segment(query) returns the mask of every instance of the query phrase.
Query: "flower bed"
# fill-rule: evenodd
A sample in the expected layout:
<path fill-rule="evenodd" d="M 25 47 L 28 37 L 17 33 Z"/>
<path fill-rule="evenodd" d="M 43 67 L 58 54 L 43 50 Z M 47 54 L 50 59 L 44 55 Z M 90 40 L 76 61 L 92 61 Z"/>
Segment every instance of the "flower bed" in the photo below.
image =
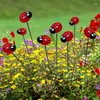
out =
<path fill-rule="evenodd" d="M 20 100 L 50 100 L 96 100 L 96 98 L 100 98 L 100 71 L 99 67 L 100 61 L 99 56 L 100 58 L 100 40 L 97 35 L 96 38 L 87 38 L 84 34 L 84 33 L 83 29 L 80 30 L 76 32 L 80 32 L 76 34 L 81 34 L 81 38 L 80 40 L 76 38 L 73 40 L 69 41 L 65 43 L 58 41 L 58 46 L 55 47 L 55 42 L 53 41 L 48 45 L 42 46 L 43 42 L 41 43 L 37 38 L 38 42 L 34 41 L 35 48 L 33 48 L 33 41 L 29 40 L 25 40 L 27 47 L 24 46 L 24 41 L 21 46 L 14 51 L 14 53 L 10 52 L 9 54 L 5 54 L 2 49 L 2 47 L 1 46 L 0 57 L 0 99 L 3 100 L 7 100 L 5 99 L 11 100 L 15 100 L 13 99 Z M 93 27 L 94 23 L 91 27 L 93 28 L 97 28 L 95 31 L 96 35 L 100 34 L 99 33 L 98 27 Z M 0 42 L 4 42 L 3 45 L 9 42 L 6 42 L 4 40 Z M 95 19 L 97 20 L 98 15 Z M 37 43 L 39 42 L 40 44 Z"/>

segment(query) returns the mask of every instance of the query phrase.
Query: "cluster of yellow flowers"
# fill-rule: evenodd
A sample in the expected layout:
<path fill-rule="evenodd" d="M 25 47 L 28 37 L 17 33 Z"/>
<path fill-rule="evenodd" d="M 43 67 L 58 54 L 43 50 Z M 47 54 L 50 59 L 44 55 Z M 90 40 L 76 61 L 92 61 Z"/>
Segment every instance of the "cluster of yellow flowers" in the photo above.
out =
<path fill-rule="evenodd" d="M 60 41 L 58 44 L 58 52 L 57 65 L 56 67 L 55 61 L 56 57 L 55 56 L 56 51 L 54 47 L 55 47 L 54 43 L 52 42 L 48 47 L 47 45 L 48 51 L 48 53 L 49 65 L 46 57 L 46 53 L 43 47 L 40 47 L 35 50 L 33 50 L 32 46 L 28 46 L 28 47 L 31 52 L 31 54 L 28 54 L 25 49 L 23 45 L 15 51 L 15 53 L 24 66 L 23 67 L 12 54 L 6 56 L 4 59 L 3 63 L 0 67 L 0 90 L 1 88 L 4 92 L 7 88 L 11 88 L 19 93 L 20 91 L 20 93 L 29 89 L 30 89 L 31 86 L 35 92 L 41 93 L 41 91 L 53 91 L 53 89 L 56 94 L 57 92 L 57 91 L 55 87 L 57 83 L 60 84 L 64 85 L 67 87 L 75 88 L 85 87 L 85 85 L 91 85 L 92 81 L 95 85 L 98 81 L 98 78 L 97 80 L 98 75 L 94 72 L 94 68 L 98 66 L 97 64 L 96 66 L 94 65 L 96 64 L 89 61 L 87 61 L 92 59 L 91 57 L 95 56 L 99 49 L 95 41 L 94 45 L 91 41 L 90 41 L 88 45 L 88 52 L 86 64 L 85 65 L 86 47 L 86 42 L 87 44 L 86 38 L 83 38 L 82 42 L 78 40 L 75 42 L 75 46 L 74 43 L 74 41 L 69 42 L 69 47 L 67 52 L 67 49 L 66 44 L 62 44 Z M 1 53 L 0 56 L 0 57 L 4 57 L 5 55 Z M 92 45 L 94 46 L 93 51 L 92 49 Z M 68 54 L 68 59 L 67 57 Z"/>

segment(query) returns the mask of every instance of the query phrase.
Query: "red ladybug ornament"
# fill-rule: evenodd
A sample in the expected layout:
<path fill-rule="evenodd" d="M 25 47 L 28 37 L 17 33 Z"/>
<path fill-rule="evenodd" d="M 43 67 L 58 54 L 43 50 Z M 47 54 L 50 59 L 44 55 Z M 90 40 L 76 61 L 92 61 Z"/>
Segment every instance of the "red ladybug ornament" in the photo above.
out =
<path fill-rule="evenodd" d="M 26 11 L 26 12 L 21 13 L 19 17 L 19 20 L 23 23 L 25 23 L 29 21 L 32 16 L 32 13 L 30 11 Z"/>
<path fill-rule="evenodd" d="M 95 30 L 93 31 L 98 31 L 98 30 L 100 26 L 100 22 L 93 19 L 92 19 L 89 26 Z"/>
<path fill-rule="evenodd" d="M 67 31 L 63 33 L 61 37 L 61 41 L 63 42 L 67 42 L 71 41 L 73 37 L 73 33 L 71 31 Z"/>
<path fill-rule="evenodd" d="M 16 45 L 13 43 L 4 43 L 2 47 L 3 52 L 4 52 L 9 55 L 10 54 L 16 50 Z"/>
<path fill-rule="evenodd" d="M 3 43 L 8 43 L 9 42 L 8 38 L 5 37 L 2 39 Z"/>
<path fill-rule="evenodd" d="M 80 19 L 76 16 L 75 16 L 71 18 L 69 23 L 70 25 L 74 25 L 78 24 L 79 20 Z"/>
<path fill-rule="evenodd" d="M 96 33 L 95 32 L 91 27 L 87 27 L 84 29 L 84 33 L 87 38 L 90 38 L 92 34 Z"/>
<path fill-rule="evenodd" d="M 52 39 L 48 36 L 46 35 L 42 35 L 38 37 L 37 40 L 37 41 L 43 45 L 45 45 L 45 46 L 50 44 L 51 40 Z"/>
<path fill-rule="evenodd" d="M 99 98 L 100 96 L 100 90 L 97 90 L 96 94 Z"/>
<path fill-rule="evenodd" d="M 95 17 L 96 20 L 100 20 L 100 13 L 98 13 Z"/>
<path fill-rule="evenodd" d="M 19 28 L 21 29 L 17 30 L 17 33 L 21 35 L 25 35 L 27 32 L 28 31 L 24 28 Z"/>
<path fill-rule="evenodd" d="M 100 75 L 100 69 L 98 68 L 96 68 L 94 69 L 96 73 Z"/>
<path fill-rule="evenodd" d="M 49 30 L 51 34 L 59 33 L 62 29 L 62 24 L 60 22 L 56 22 L 53 24 L 52 25 Z"/>

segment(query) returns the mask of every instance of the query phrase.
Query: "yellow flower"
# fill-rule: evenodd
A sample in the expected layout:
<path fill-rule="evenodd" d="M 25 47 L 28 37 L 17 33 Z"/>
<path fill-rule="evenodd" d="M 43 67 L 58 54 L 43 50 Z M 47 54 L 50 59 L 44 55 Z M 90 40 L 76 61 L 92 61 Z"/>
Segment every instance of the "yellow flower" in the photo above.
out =
<path fill-rule="evenodd" d="M 14 82 L 12 81 L 8 82 L 11 84 Z"/>
<path fill-rule="evenodd" d="M 74 86 L 79 87 L 81 86 L 78 84 L 74 84 Z"/>
<path fill-rule="evenodd" d="M 54 96 L 57 98 L 59 98 L 59 96 L 57 95 Z"/>
<path fill-rule="evenodd" d="M 9 62 L 7 65 L 8 67 L 11 66 Z"/>
<path fill-rule="evenodd" d="M 19 55 L 23 56 L 26 54 L 22 53 Z"/>
<path fill-rule="evenodd" d="M 47 80 L 47 83 L 50 84 L 53 82 L 51 80 Z"/>
<path fill-rule="evenodd" d="M 5 85 L 3 86 L 4 88 L 8 86 L 9 85 Z"/>
<path fill-rule="evenodd" d="M 11 66 L 16 67 L 16 63 L 15 63 Z"/>
<path fill-rule="evenodd" d="M 80 83 L 83 85 L 86 83 L 82 82 Z"/>
<path fill-rule="evenodd" d="M 96 78 L 96 75 L 93 75 L 93 78 Z"/>
<path fill-rule="evenodd" d="M 99 36 L 100 36 L 100 33 L 98 32 L 95 33 Z"/>
<path fill-rule="evenodd" d="M 80 64 L 77 64 L 77 66 L 80 66 Z"/>
<path fill-rule="evenodd" d="M 60 82 L 60 83 L 64 81 L 62 79 L 58 81 Z"/>
<path fill-rule="evenodd" d="M 24 42 L 21 42 L 21 44 L 24 44 Z"/>
<path fill-rule="evenodd" d="M 45 80 L 44 79 L 42 80 L 41 81 L 42 86 L 44 83 L 45 85 Z"/>
<path fill-rule="evenodd" d="M 31 79 L 36 81 L 36 78 L 32 77 L 34 78 Z"/>
<path fill-rule="evenodd" d="M 10 71 L 10 68 L 4 68 L 4 71 Z"/>
<path fill-rule="evenodd" d="M 10 57 L 10 61 L 13 61 L 17 58 L 12 57 Z"/>
<path fill-rule="evenodd" d="M 68 75 L 67 75 L 65 76 L 64 77 L 64 78 L 68 78 Z"/>
<path fill-rule="evenodd" d="M 47 65 L 48 63 L 49 62 L 44 63 Z"/>
<path fill-rule="evenodd" d="M 25 54 L 26 58 L 27 57 L 31 56 L 29 54 Z"/>
<path fill-rule="evenodd" d="M 36 72 L 37 70 L 38 69 L 34 69 L 33 72 Z"/>
<path fill-rule="evenodd" d="M 37 100 L 44 100 L 41 98 L 39 99 Z"/>
<path fill-rule="evenodd" d="M 24 83 L 29 83 L 26 81 L 24 81 Z"/>
<path fill-rule="evenodd" d="M 87 74 L 88 73 L 92 72 L 90 70 L 86 70 Z"/>
<path fill-rule="evenodd" d="M 26 70 L 22 67 L 21 70 L 23 72 Z"/>
<path fill-rule="evenodd" d="M 77 71 L 80 71 L 82 69 L 78 68 Z"/>
<path fill-rule="evenodd" d="M 84 79 L 84 76 L 80 76 L 80 78 Z"/>
<path fill-rule="evenodd" d="M 71 63 L 70 66 L 70 67 L 74 67 Z"/>
<path fill-rule="evenodd" d="M 3 54 L 0 54 L 0 57 L 3 57 Z"/>
<path fill-rule="evenodd" d="M 0 70 L 2 67 L 3 66 L 0 66 Z"/>
<path fill-rule="evenodd" d="M 47 73 L 45 72 L 43 72 L 43 75 L 47 75 Z"/>
<path fill-rule="evenodd" d="M 73 54 L 70 56 L 74 57 L 77 56 Z"/>
<path fill-rule="evenodd" d="M 21 63 L 18 63 L 17 65 L 18 67 L 21 66 Z"/>
<path fill-rule="evenodd" d="M 21 97 L 19 100 L 23 100 Z"/>
<path fill-rule="evenodd" d="M 39 55 L 40 49 L 39 51 L 38 49 L 34 51 L 34 55 Z"/>
<path fill-rule="evenodd" d="M 28 76 L 27 80 L 31 80 Z"/>
<path fill-rule="evenodd" d="M 73 53 L 71 52 L 67 53 L 70 55 Z"/>
<path fill-rule="evenodd" d="M 65 67 L 66 67 L 66 64 L 63 63 L 62 66 Z"/>
<path fill-rule="evenodd" d="M 77 81 L 75 82 L 80 83 L 80 81 Z"/>
<path fill-rule="evenodd" d="M 71 73 L 75 71 L 73 70 L 68 71 Z"/>
<path fill-rule="evenodd" d="M 16 89 L 16 85 L 12 85 L 11 87 L 12 89 Z"/>
<path fill-rule="evenodd" d="M 31 46 L 26 46 L 30 49 L 34 47 Z"/>
<path fill-rule="evenodd" d="M 13 76 L 13 80 L 16 80 L 20 75 L 21 77 L 21 73 L 18 73 Z"/>
<path fill-rule="evenodd" d="M 30 58 L 34 58 L 35 56 L 36 55 L 32 54 L 31 53 Z"/>
<path fill-rule="evenodd" d="M 20 62 L 21 61 L 25 60 L 23 58 L 19 58 Z"/>
<path fill-rule="evenodd" d="M 27 62 L 24 62 L 24 66 L 25 66 L 30 63 Z"/>
<path fill-rule="evenodd" d="M 0 88 L 4 88 L 4 86 L 0 86 Z"/>
<path fill-rule="evenodd" d="M 98 52 L 100 50 L 94 49 L 95 52 Z"/>
<path fill-rule="evenodd" d="M 83 73 L 85 73 L 85 71 L 83 70 L 80 71 Z"/>
<path fill-rule="evenodd" d="M 91 74 L 89 73 L 85 74 L 88 76 L 91 76 Z"/>
<path fill-rule="evenodd" d="M 62 69 L 62 71 L 65 73 L 69 71 L 66 69 Z"/>

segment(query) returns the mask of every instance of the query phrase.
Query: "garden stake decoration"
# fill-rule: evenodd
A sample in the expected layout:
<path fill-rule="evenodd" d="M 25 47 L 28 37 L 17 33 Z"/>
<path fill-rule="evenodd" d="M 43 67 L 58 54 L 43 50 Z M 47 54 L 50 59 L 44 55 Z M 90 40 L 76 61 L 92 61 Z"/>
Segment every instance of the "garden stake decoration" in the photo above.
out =
<path fill-rule="evenodd" d="M 26 23 L 28 28 L 29 33 L 32 43 L 34 50 L 35 48 L 35 43 L 34 45 L 32 36 L 28 22 L 32 16 L 32 13 L 29 11 L 25 11 L 27 12 L 22 12 L 19 17 L 19 19 L 22 23 Z"/>
<path fill-rule="evenodd" d="M 56 34 L 56 68 L 57 66 L 57 48 L 58 48 L 57 44 L 58 38 L 58 34 L 62 29 L 62 24 L 59 22 L 54 22 L 56 23 L 52 24 L 49 30 L 50 33 L 52 34 Z"/>
<path fill-rule="evenodd" d="M 11 43 L 9 43 L 9 42 L 6 37 L 5 39 L 4 37 L 3 41 L 4 43 L 2 47 L 3 52 L 4 52 L 8 55 L 12 54 L 21 64 L 23 68 L 24 67 L 22 63 L 14 53 L 13 53 L 16 49 L 16 47 L 15 42 Z"/>
<path fill-rule="evenodd" d="M 71 31 L 67 31 L 63 33 L 61 37 L 61 42 L 65 43 L 66 41 L 67 43 L 67 56 L 66 54 L 67 58 L 66 56 L 67 62 L 67 69 L 69 65 L 69 61 L 68 58 L 69 60 L 68 56 L 69 58 L 68 54 L 69 50 L 68 52 L 68 42 L 72 40 L 73 36 L 73 33 Z"/>
<path fill-rule="evenodd" d="M 94 30 L 90 27 L 86 27 L 84 30 L 84 33 L 85 35 L 88 39 L 87 40 L 87 44 L 85 57 L 85 65 L 86 63 L 87 55 L 88 49 L 88 45 L 89 39 L 94 39 L 96 38 L 96 35 Z"/>
<path fill-rule="evenodd" d="M 48 68 L 49 66 L 50 62 L 49 64 L 48 54 L 47 47 L 45 47 L 51 43 L 51 38 L 49 36 L 45 35 L 42 35 L 38 37 L 37 40 L 40 44 L 44 45 L 46 54 L 47 61 L 48 63 Z"/>
<path fill-rule="evenodd" d="M 76 33 L 75 35 L 76 29 L 76 24 L 78 24 L 79 20 L 80 19 L 76 16 L 75 16 L 71 18 L 69 23 L 72 27 L 74 24 L 74 45 L 75 43 L 75 37 Z"/>
<path fill-rule="evenodd" d="M 29 51 L 27 45 L 25 41 L 25 37 L 24 36 L 27 32 L 25 28 L 19 28 L 17 31 L 18 34 L 21 35 L 22 35 L 24 43 L 29 54 Z"/>

